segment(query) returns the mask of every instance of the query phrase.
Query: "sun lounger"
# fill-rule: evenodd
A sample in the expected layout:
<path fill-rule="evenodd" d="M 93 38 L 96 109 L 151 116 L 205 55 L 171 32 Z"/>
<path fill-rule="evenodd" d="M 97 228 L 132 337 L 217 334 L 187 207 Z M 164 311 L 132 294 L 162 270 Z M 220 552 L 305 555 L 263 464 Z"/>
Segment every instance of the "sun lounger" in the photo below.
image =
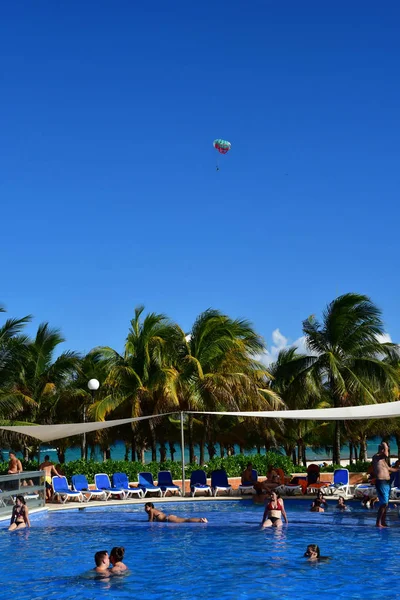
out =
<path fill-rule="evenodd" d="M 366 496 L 370 498 L 377 496 L 377 491 L 375 485 L 374 485 L 366 483 L 364 484 L 359 484 L 355 486 L 354 491 L 354 497 L 357 498 L 362 498 Z"/>
<path fill-rule="evenodd" d="M 320 487 L 321 491 L 325 494 L 338 494 L 343 493 L 349 496 L 350 484 L 349 473 L 348 469 L 335 469 L 334 473 L 333 482 L 325 487 Z"/>
<path fill-rule="evenodd" d="M 172 479 L 172 475 L 170 471 L 160 471 L 158 474 L 158 485 L 161 489 L 164 497 L 168 491 L 172 493 L 182 495 L 181 488 L 175 484 L 174 484 Z"/>
<path fill-rule="evenodd" d="M 232 491 L 232 486 L 229 484 L 226 472 L 224 469 L 219 469 L 212 472 L 211 477 L 211 488 L 214 496 L 216 497 L 220 491 L 223 491 L 230 495 Z"/>
<path fill-rule="evenodd" d="M 58 496 L 63 504 L 65 504 L 67 500 L 74 499 L 78 499 L 80 503 L 84 500 L 81 492 L 77 491 L 71 490 L 68 485 L 67 478 L 64 476 L 52 476 L 52 482 L 54 493 L 54 497 Z"/>
<path fill-rule="evenodd" d="M 95 489 L 89 489 L 89 485 L 86 476 L 80 474 L 72 476 L 71 480 L 74 490 L 82 493 L 83 498 L 89 501 L 93 498 L 103 500 L 107 500 L 107 493 L 105 490 Z"/>
<path fill-rule="evenodd" d="M 138 487 L 132 487 L 129 485 L 129 481 L 128 477 L 125 473 L 119 472 L 113 474 L 112 479 L 113 488 L 122 489 L 128 498 L 135 496 L 139 498 L 145 497 L 144 496 L 143 490 Z"/>
<path fill-rule="evenodd" d="M 190 486 L 191 496 L 194 497 L 197 492 L 207 492 L 211 497 L 211 487 L 207 483 L 207 479 L 206 474 L 204 470 L 199 469 L 192 472 L 190 480 Z"/>
<path fill-rule="evenodd" d="M 106 498 L 107 500 L 111 497 L 119 496 L 122 500 L 127 496 L 122 488 L 116 488 L 111 486 L 110 480 L 108 475 L 104 473 L 100 474 L 95 474 L 95 484 L 97 489 L 102 490 L 107 494 Z"/>
<path fill-rule="evenodd" d="M 149 472 L 141 472 L 138 476 L 138 487 L 142 489 L 144 495 L 145 497 L 148 492 L 155 493 L 162 497 L 162 491 L 160 487 L 155 485 L 154 483 L 152 474 Z"/>
<path fill-rule="evenodd" d="M 238 490 L 240 494 L 245 494 L 249 493 L 254 494 L 255 492 L 254 484 L 257 483 L 258 479 L 258 474 L 257 470 L 253 469 L 252 470 L 252 482 L 242 484 L 242 483 L 239 485 Z"/>

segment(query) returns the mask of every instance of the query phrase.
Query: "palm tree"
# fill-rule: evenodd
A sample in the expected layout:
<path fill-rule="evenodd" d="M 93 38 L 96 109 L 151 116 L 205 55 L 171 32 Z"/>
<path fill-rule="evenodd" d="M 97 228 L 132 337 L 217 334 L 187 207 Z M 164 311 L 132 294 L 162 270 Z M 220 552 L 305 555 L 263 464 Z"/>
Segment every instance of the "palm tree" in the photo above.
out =
<path fill-rule="evenodd" d="M 398 372 L 384 357 L 394 358 L 398 352 L 397 345 L 390 343 L 382 343 L 378 338 L 384 334 L 384 327 L 380 311 L 367 296 L 349 293 L 339 297 L 328 305 L 323 315 L 322 323 L 318 322 L 313 316 L 303 322 L 303 328 L 308 348 L 313 354 L 302 360 L 302 365 L 305 370 L 312 370 L 315 377 L 320 378 L 326 389 L 332 406 L 336 407 L 377 402 L 379 389 L 389 385 L 397 386 L 399 378 Z M 333 452 L 333 462 L 340 465 L 341 431 L 340 422 L 336 422 Z"/>
<path fill-rule="evenodd" d="M 13 383 L 8 392 L 8 399 L 18 405 L 22 405 L 26 407 L 23 413 L 25 420 L 42 424 L 52 423 L 60 393 L 64 387 L 67 379 L 72 376 L 78 365 L 78 354 L 69 351 L 61 353 L 54 361 L 54 356 L 58 346 L 65 341 L 59 330 L 50 328 L 47 322 L 39 326 L 34 340 L 28 341 L 16 364 L 16 370 Z"/>
<path fill-rule="evenodd" d="M 186 346 L 180 356 L 179 369 L 180 373 L 178 391 L 181 410 L 207 410 L 212 411 L 261 410 L 272 409 L 282 405 L 279 396 L 270 389 L 268 382 L 270 375 L 266 368 L 256 358 L 264 351 L 264 343 L 248 321 L 238 319 L 234 320 L 214 309 L 210 309 L 200 314 L 196 320 L 190 333 L 186 338 Z M 216 423 L 216 417 L 205 416 L 205 427 L 203 431 L 204 436 L 200 444 L 200 463 L 204 462 L 204 447 L 206 436 L 209 440 L 211 453 L 215 436 L 212 425 Z M 192 429 L 192 417 L 189 417 L 188 427 L 189 439 L 190 461 L 193 462 L 194 452 Z"/>
<path fill-rule="evenodd" d="M 108 362 L 109 373 L 105 381 L 104 396 L 91 407 L 90 414 L 97 420 L 103 420 L 108 414 L 117 412 L 117 416 L 128 415 L 134 417 L 159 413 L 171 408 L 179 406 L 176 390 L 178 373 L 175 367 L 179 345 L 183 343 L 183 332 L 163 314 L 150 313 L 142 320 L 143 306 L 135 308 L 135 314 L 127 337 L 123 355 L 108 347 L 101 348 L 102 355 Z M 152 459 L 156 461 L 156 424 L 151 418 L 148 423 L 152 452 Z M 135 436 L 132 436 L 133 456 L 136 443 Z M 137 426 L 133 425 L 133 431 Z"/>
<path fill-rule="evenodd" d="M 298 354 L 296 347 L 280 350 L 276 361 L 270 365 L 270 372 L 272 376 L 271 387 L 283 400 L 287 409 L 293 410 L 300 409 L 322 408 L 328 406 L 324 399 L 324 389 L 314 370 L 304 370 L 303 365 L 306 355 Z M 281 426 L 277 431 L 277 436 L 287 455 L 293 457 L 293 462 L 300 465 L 302 461 L 305 465 L 305 448 L 304 441 L 315 427 L 312 422 L 295 420 L 283 420 Z M 298 445 L 298 451 L 297 460 L 295 449 Z"/>

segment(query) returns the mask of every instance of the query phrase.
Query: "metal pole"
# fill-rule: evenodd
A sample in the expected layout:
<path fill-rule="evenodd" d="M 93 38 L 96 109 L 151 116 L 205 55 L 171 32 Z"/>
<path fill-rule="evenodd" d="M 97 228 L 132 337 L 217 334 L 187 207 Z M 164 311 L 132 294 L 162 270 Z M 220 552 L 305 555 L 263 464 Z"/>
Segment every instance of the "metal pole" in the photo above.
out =
<path fill-rule="evenodd" d="M 180 414 L 181 436 L 181 453 L 182 459 L 181 457 L 182 465 L 182 497 L 185 497 L 185 457 L 184 453 L 185 449 L 184 439 L 184 435 L 183 416 L 184 414 L 181 410 Z"/>
<path fill-rule="evenodd" d="M 86 457 L 86 432 L 83 432 L 82 437 L 82 457 L 85 461 Z M 86 405 L 84 405 L 83 410 L 83 423 L 87 422 L 86 421 Z"/>

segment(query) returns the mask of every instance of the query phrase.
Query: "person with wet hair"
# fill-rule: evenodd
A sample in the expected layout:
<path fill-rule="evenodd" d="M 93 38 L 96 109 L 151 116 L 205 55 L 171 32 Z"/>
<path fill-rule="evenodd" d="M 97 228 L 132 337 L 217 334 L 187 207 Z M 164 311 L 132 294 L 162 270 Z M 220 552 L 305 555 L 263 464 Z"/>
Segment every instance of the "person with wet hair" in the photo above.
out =
<path fill-rule="evenodd" d="M 110 564 L 110 560 L 107 550 L 96 552 L 94 558 L 96 566 L 94 570 L 99 576 L 104 577 L 110 577 L 110 572 L 109 568 Z"/>
<path fill-rule="evenodd" d="M 311 506 L 311 512 L 323 512 L 328 509 L 328 504 L 321 490 L 319 490 L 316 497 Z"/>
<path fill-rule="evenodd" d="M 330 560 L 330 557 L 326 556 L 321 556 L 320 553 L 320 549 L 318 545 L 316 544 L 309 544 L 304 555 L 304 557 L 308 559 L 311 562 Z"/>
<path fill-rule="evenodd" d="M 22 529 L 31 526 L 29 518 L 29 513 L 28 508 L 26 504 L 25 498 L 21 495 L 17 495 L 13 509 L 9 529 L 8 527 L 9 531 L 13 531 L 18 529 Z"/>
<path fill-rule="evenodd" d="M 122 562 L 124 557 L 125 551 L 124 547 L 113 547 L 110 553 L 109 557 L 112 567 L 111 571 L 115 574 L 124 572 L 129 568 Z"/>

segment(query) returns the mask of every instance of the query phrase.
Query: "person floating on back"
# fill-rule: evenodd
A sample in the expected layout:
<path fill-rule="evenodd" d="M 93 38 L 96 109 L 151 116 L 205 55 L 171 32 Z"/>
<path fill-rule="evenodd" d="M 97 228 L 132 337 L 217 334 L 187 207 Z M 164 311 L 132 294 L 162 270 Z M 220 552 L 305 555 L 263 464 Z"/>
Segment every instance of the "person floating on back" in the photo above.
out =
<path fill-rule="evenodd" d="M 154 504 L 149 502 L 145 504 L 145 510 L 148 516 L 148 520 L 151 522 L 155 521 L 158 522 L 184 523 L 206 523 L 208 522 L 206 518 L 184 518 L 178 517 L 174 515 L 167 515 L 161 511 L 155 509 Z"/>
<path fill-rule="evenodd" d="M 122 562 L 124 557 L 125 551 L 124 547 L 113 547 L 110 553 L 109 558 L 112 565 L 112 569 L 111 570 L 113 574 L 117 574 L 122 573 L 128 570 L 128 567 Z"/>

